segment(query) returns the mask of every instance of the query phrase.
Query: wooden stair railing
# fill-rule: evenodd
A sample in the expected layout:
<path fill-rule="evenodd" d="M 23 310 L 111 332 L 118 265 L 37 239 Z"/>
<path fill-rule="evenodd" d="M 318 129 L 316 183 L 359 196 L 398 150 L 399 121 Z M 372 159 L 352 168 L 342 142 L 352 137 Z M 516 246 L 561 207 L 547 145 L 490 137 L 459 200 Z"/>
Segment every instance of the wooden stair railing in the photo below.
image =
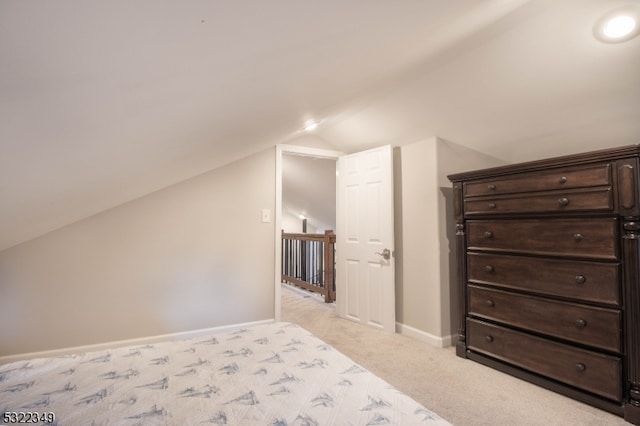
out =
<path fill-rule="evenodd" d="M 329 230 L 322 234 L 286 233 L 282 230 L 282 267 L 281 278 L 283 282 L 288 282 L 311 291 L 324 295 L 325 303 L 335 302 L 335 247 L 336 237 L 333 231 Z"/>

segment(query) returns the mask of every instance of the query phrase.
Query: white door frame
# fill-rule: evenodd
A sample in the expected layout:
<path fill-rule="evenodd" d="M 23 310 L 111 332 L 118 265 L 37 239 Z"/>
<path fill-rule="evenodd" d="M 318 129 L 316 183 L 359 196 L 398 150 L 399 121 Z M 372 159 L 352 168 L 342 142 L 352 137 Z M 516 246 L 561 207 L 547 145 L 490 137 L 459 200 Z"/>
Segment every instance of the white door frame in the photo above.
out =
<path fill-rule="evenodd" d="M 275 194 L 276 198 L 275 203 L 275 262 L 274 311 L 275 321 L 281 321 L 281 281 L 282 255 L 281 240 L 282 206 L 282 159 L 285 154 L 306 156 L 318 158 L 337 160 L 341 156 L 345 154 L 343 152 L 293 145 L 280 144 L 276 146 L 276 168 L 275 173 L 276 177 Z"/>

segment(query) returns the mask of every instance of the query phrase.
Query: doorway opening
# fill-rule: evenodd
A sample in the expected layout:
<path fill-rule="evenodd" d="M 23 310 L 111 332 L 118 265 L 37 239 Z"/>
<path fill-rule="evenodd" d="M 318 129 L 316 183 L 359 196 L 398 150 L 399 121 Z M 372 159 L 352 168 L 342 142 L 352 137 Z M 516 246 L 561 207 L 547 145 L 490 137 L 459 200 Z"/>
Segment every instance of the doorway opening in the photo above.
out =
<path fill-rule="evenodd" d="M 322 277 L 323 284 L 327 278 L 324 273 L 320 276 L 319 271 L 324 269 L 325 262 L 334 262 L 327 255 L 335 243 L 336 217 L 336 161 L 342 153 L 333 151 L 298 146 L 278 145 L 276 155 L 276 206 L 275 223 L 276 227 L 275 304 L 275 318 L 279 321 L 281 317 L 281 289 L 283 272 L 287 272 L 287 282 L 303 289 L 314 290 Z M 333 233 L 333 241 L 330 246 L 319 248 L 321 243 L 315 243 L 311 240 L 321 238 L 330 242 L 329 233 Z M 329 287 L 322 286 L 323 296 L 327 302 L 328 293 L 324 289 L 333 290 L 333 276 Z"/>
<path fill-rule="evenodd" d="M 279 145 L 276 151 L 276 203 L 275 252 L 276 262 L 274 282 L 275 286 L 274 317 L 279 321 L 281 317 L 281 293 L 282 243 L 281 235 L 282 213 L 282 170 L 283 156 L 287 153 L 336 160 L 338 177 L 336 188 L 336 250 L 337 256 L 336 277 L 336 308 L 338 316 L 393 333 L 396 329 L 394 263 L 394 219 L 393 170 L 392 146 L 387 145 L 346 155 L 337 152 L 292 146 Z"/>

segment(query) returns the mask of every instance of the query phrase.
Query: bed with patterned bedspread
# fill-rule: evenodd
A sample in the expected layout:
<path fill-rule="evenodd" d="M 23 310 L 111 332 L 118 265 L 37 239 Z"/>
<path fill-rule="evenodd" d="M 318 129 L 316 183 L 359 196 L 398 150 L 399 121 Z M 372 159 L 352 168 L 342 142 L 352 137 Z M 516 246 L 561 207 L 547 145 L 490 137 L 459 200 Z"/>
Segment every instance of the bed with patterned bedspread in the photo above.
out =
<path fill-rule="evenodd" d="M 299 326 L 289 323 L 274 323 L 254 326 L 230 332 L 186 340 L 173 341 L 58 357 L 16 362 L 0 366 L 0 423 L 14 424 L 21 418 L 36 424 L 80 425 L 146 425 L 150 424 L 177 425 L 424 425 L 448 425 L 446 421 Z"/>

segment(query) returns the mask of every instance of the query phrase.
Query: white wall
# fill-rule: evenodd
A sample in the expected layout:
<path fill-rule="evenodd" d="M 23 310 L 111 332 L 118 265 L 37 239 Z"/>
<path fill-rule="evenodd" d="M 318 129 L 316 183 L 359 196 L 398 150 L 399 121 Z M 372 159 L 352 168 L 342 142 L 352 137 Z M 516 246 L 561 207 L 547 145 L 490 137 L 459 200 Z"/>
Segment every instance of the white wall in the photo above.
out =
<path fill-rule="evenodd" d="M 10 355 L 187 331 L 274 318 L 274 225 L 260 223 L 262 208 L 275 209 L 275 149 L 270 149 L 234 163 L 104 212 L 31 241 L 0 252 L 0 356 Z M 437 138 L 428 139 L 396 148 L 394 154 L 396 205 L 396 309 L 398 322 L 435 338 L 445 339 L 455 333 L 455 289 L 449 284 L 454 280 L 455 240 L 450 208 L 451 185 L 446 178 L 447 174 L 504 164 L 499 160 Z"/>
<path fill-rule="evenodd" d="M 274 318 L 274 223 L 261 223 L 261 209 L 275 209 L 275 149 L 270 149 L 96 215 L 33 240 L 0 252 L 0 356 L 17 354 L 179 332 Z"/>
<path fill-rule="evenodd" d="M 435 236 L 437 232 L 437 211 L 435 203 L 437 191 L 435 183 L 436 169 L 436 147 L 433 139 L 398 147 L 394 153 L 394 158 L 396 265 L 396 321 L 434 336 L 440 336 L 440 308 L 435 302 L 440 297 L 435 283 L 439 282 L 437 243 Z"/>
<path fill-rule="evenodd" d="M 505 161 L 438 138 L 435 144 L 437 153 L 437 200 L 438 212 L 436 220 L 438 230 L 440 283 L 439 287 L 440 297 L 440 304 L 443 308 L 441 315 L 441 331 L 443 336 L 456 335 L 458 326 L 457 322 L 458 304 L 457 289 L 455 285 L 457 281 L 456 266 L 457 268 L 455 222 L 453 216 L 452 183 L 448 180 L 447 175 L 467 171 L 499 166 L 507 164 Z"/>
<path fill-rule="evenodd" d="M 320 158 L 306 155 L 284 154 L 282 158 L 282 228 L 287 232 L 302 232 L 302 216 L 307 217 L 307 233 L 323 233 L 326 229 L 335 231 L 336 217 L 336 161 L 332 159 Z"/>
<path fill-rule="evenodd" d="M 455 253 L 455 233 L 451 210 L 451 185 L 446 176 L 451 173 L 500 165 L 505 162 L 434 137 L 422 141 L 401 146 L 394 151 L 396 234 L 396 310 L 397 320 L 400 324 L 428 337 L 432 341 L 446 346 L 458 325 L 451 319 L 455 316 L 455 289 L 452 283 L 451 265 L 456 262 L 450 253 Z"/>
<path fill-rule="evenodd" d="M 284 207 L 283 209 L 281 221 L 281 227 L 284 232 L 289 233 L 302 233 L 303 226 L 302 221 L 299 216 L 290 212 L 284 210 Z M 315 233 L 315 228 L 307 226 L 307 233 Z M 283 206 L 285 196 L 283 193 Z"/>

